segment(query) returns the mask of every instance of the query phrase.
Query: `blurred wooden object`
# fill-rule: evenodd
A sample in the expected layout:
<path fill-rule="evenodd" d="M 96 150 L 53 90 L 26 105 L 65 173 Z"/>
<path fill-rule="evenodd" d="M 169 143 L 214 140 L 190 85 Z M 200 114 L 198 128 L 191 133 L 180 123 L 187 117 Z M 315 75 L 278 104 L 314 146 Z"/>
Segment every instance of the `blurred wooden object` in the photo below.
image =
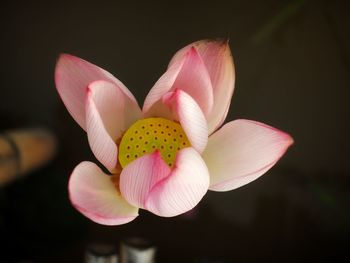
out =
<path fill-rule="evenodd" d="M 121 243 L 120 255 L 121 257 L 121 263 L 155 263 L 156 248 L 149 240 L 141 238 L 130 238 Z"/>
<path fill-rule="evenodd" d="M 39 129 L 22 129 L 0 132 L 0 187 L 44 165 L 53 158 L 56 152 L 57 145 L 55 136 L 47 130 L 37 128 Z"/>

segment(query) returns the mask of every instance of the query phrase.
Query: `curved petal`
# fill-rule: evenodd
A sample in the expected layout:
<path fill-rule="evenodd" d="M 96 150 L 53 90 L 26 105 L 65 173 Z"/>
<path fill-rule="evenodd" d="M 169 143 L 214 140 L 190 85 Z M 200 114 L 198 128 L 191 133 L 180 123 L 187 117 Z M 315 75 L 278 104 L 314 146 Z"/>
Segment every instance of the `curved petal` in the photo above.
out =
<path fill-rule="evenodd" d="M 116 141 L 127 127 L 125 125 L 125 118 L 124 114 L 125 108 L 125 101 L 124 96 L 117 86 L 107 81 L 95 81 L 90 84 L 87 89 L 86 106 L 86 129 L 90 146 L 97 159 L 106 167 L 111 171 L 116 167 L 118 155 L 117 155 L 118 151 Z"/>
<path fill-rule="evenodd" d="M 244 185 L 254 180 L 265 173 L 268 170 L 280 159 L 287 149 L 293 143 L 293 139 L 287 134 L 272 127 L 258 122 L 246 120 L 235 120 L 225 125 L 213 135 L 209 137 L 208 145 L 203 154 L 203 157 L 208 167 L 210 174 L 210 190 L 219 191 L 226 191 L 234 189 Z"/>
<path fill-rule="evenodd" d="M 89 162 L 81 162 L 74 170 L 69 181 L 69 197 L 74 207 L 91 220 L 97 223 L 105 225 L 118 225 L 127 223 L 135 219 L 138 215 L 138 208 L 134 207 L 127 203 L 117 191 L 111 179 L 111 177 L 103 173 L 100 168 L 93 163 Z"/>
<path fill-rule="evenodd" d="M 203 152 L 207 144 L 208 140 L 208 131 L 207 122 L 203 113 L 198 105 L 190 95 L 185 92 L 181 90 L 177 90 L 174 92 L 169 92 L 163 96 L 163 103 L 169 106 L 172 110 L 174 114 L 175 119 L 179 121 L 187 136 L 191 144 L 199 153 Z"/>
<path fill-rule="evenodd" d="M 209 115 L 207 117 L 209 130 L 209 134 L 215 131 L 224 121 L 227 115 L 233 93 L 234 88 L 235 76 L 233 60 L 228 42 L 225 40 L 203 40 L 191 44 L 178 51 L 171 60 L 169 67 L 181 61 L 188 50 L 195 47 L 202 59 L 209 73 L 212 84 L 214 101 L 213 108 Z"/>
<path fill-rule="evenodd" d="M 159 152 L 156 152 L 151 155 L 146 155 L 137 159 L 125 167 L 121 174 L 120 186 L 123 196 L 130 202 L 137 204 L 155 214 L 160 216 L 169 217 L 178 215 L 188 211 L 195 207 L 208 190 L 209 184 L 209 176 L 207 168 L 200 155 L 192 148 L 184 148 L 178 152 L 174 168 L 170 171 L 161 158 Z"/>
<path fill-rule="evenodd" d="M 109 81 L 118 86 L 125 96 L 126 106 L 132 114 L 130 115 L 136 115 L 140 116 L 140 111 L 136 100 L 128 89 L 116 78 L 106 71 L 84 60 L 74 56 L 66 54 L 62 54 L 57 61 L 55 72 L 55 81 L 58 92 L 68 110 L 77 123 L 85 130 L 86 129 L 85 112 L 85 107 L 86 87 L 92 82 L 98 80 L 104 80 Z"/>
<path fill-rule="evenodd" d="M 120 189 L 123 196 L 129 203 L 133 205 L 141 208 L 145 208 L 144 205 L 146 199 L 149 193 L 153 187 L 156 183 L 162 180 L 170 174 L 170 169 L 168 165 L 164 162 L 161 156 L 161 153 L 157 150 L 152 154 L 148 154 L 141 157 L 135 160 L 124 168 L 121 173 L 120 178 Z"/>
<path fill-rule="evenodd" d="M 144 208 L 157 215 L 166 217 L 175 216 L 187 212 L 196 206 L 203 197 L 207 191 L 209 186 L 209 177 L 208 170 L 201 156 L 192 148 L 184 148 L 178 152 L 175 164 L 170 173 L 166 177 L 164 172 L 160 177 L 159 173 L 155 173 L 149 170 L 144 170 L 138 169 L 139 173 L 132 176 L 136 176 L 150 178 L 147 180 L 152 181 L 152 187 L 148 194 L 144 204 Z M 155 181 L 152 177 L 157 178 Z"/>
<path fill-rule="evenodd" d="M 152 112 L 152 106 L 158 103 L 164 94 L 170 91 L 180 89 L 188 93 L 192 97 L 193 97 L 205 114 L 206 116 L 211 112 L 213 105 L 213 93 L 212 86 L 209 75 L 205 66 L 196 49 L 193 48 L 188 50 L 181 60 L 179 60 L 171 66 L 155 84 L 146 97 L 143 108 L 144 113 L 149 115 L 151 113 L 157 114 L 159 112 Z"/>
<path fill-rule="evenodd" d="M 175 216 L 186 212 L 195 207 L 207 192 L 209 185 L 209 175 L 207 167 L 200 155 L 192 148 L 184 148 L 178 152 L 175 165 L 168 177 L 163 180 L 158 182 L 152 189 L 146 201 L 146 209 L 157 215 L 168 217 Z"/>

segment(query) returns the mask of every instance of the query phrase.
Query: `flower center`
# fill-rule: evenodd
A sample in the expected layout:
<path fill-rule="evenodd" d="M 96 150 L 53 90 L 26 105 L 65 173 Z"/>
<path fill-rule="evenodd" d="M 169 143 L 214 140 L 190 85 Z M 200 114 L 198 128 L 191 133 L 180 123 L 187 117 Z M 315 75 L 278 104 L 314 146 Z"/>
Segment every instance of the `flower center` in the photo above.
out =
<path fill-rule="evenodd" d="M 124 133 L 119 146 L 119 162 L 123 168 L 128 164 L 137 158 L 147 154 L 152 153 L 156 150 L 159 150 L 164 161 L 171 167 L 174 163 L 177 153 L 180 149 L 191 146 L 189 141 L 185 133 L 179 123 L 161 118 L 146 118 L 148 119 L 143 119 L 136 122 Z"/>

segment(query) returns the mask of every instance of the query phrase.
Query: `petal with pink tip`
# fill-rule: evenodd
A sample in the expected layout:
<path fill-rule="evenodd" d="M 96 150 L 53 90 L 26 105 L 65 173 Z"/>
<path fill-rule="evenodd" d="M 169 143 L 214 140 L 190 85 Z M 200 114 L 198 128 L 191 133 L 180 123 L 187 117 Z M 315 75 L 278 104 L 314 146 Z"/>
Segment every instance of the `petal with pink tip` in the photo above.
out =
<path fill-rule="evenodd" d="M 128 107 L 131 116 L 136 115 L 140 116 L 140 111 L 136 100 L 128 89 L 116 78 L 106 71 L 84 60 L 74 56 L 66 54 L 62 54 L 57 61 L 55 72 L 55 81 L 58 92 L 68 110 L 77 123 L 85 130 L 86 129 L 85 112 L 86 88 L 92 82 L 98 80 L 104 80 L 109 81 L 118 86 L 125 96 L 125 106 Z"/>
<path fill-rule="evenodd" d="M 121 135 L 126 128 L 124 119 L 125 103 L 124 96 L 121 91 L 117 86 L 110 82 L 100 80 L 91 83 L 87 88 L 86 111 L 86 129 L 90 146 L 97 159 L 107 168 L 111 171 L 116 167 L 118 157 L 117 155 L 118 151 L 116 141 Z"/>
<path fill-rule="evenodd" d="M 178 63 L 182 60 L 188 50 L 195 47 L 202 59 L 209 73 L 212 84 L 214 101 L 213 108 L 209 115 L 207 117 L 209 130 L 209 134 L 215 131 L 224 121 L 227 115 L 234 89 L 235 76 L 233 60 L 230 49 L 227 41 L 223 40 L 216 41 L 212 40 L 203 40 L 191 44 L 178 51 L 171 60 L 169 67 Z"/>
<path fill-rule="evenodd" d="M 187 51 L 182 60 L 179 60 L 171 66 L 155 84 L 148 94 L 144 102 L 143 111 L 150 116 L 150 111 L 153 115 L 162 114 L 159 111 L 153 112 L 152 106 L 157 104 L 164 94 L 170 91 L 180 89 L 188 93 L 192 97 L 193 97 L 204 113 L 207 115 L 211 112 L 213 105 L 213 92 L 210 77 L 202 60 L 195 49 L 193 48 Z"/>
<path fill-rule="evenodd" d="M 170 174 L 162 180 L 155 184 L 149 193 L 147 200 L 146 198 L 145 208 L 156 215 L 167 217 L 175 216 L 186 212 L 195 207 L 207 192 L 209 185 L 209 177 L 208 170 L 203 160 L 197 151 L 190 147 L 181 150 L 177 153 L 176 162 Z"/>
<path fill-rule="evenodd" d="M 168 165 L 164 162 L 159 151 L 157 149 L 153 154 L 149 154 L 138 158 L 124 168 L 121 173 L 120 180 L 120 189 L 123 196 L 129 203 L 140 208 L 144 208 L 144 204 L 147 197 L 149 193 L 153 187 L 156 183 L 162 180 L 170 174 L 170 169 Z"/>
<path fill-rule="evenodd" d="M 254 180 L 265 173 L 268 170 L 280 159 L 287 149 L 293 143 L 293 139 L 287 134 L 272 127 L 258 122 L 247 120 L 236 120 L 228 123 L 215 133 L 209 137 L 208 145 L 203 153 L 203 157 L 208 167 L 210 174 L 210 190 L 219 191 L 226 191 L 234 189 L 244 185 Z"/>
<path fill-rule="evenodd" d="M 69 197 L 74 207 L 91 220 L 97 223 L 105 225 L 118 225 L 127 223 L 135 219 L 138 215 L 138 208 L 132 206 L 123 199 L 116 189 L 114 184 L 111 179 L 111 177 L 103 173 L 101 169 L 93 163 L 85 161 L 79 164 L 74 170 L 69 181 Z"/>
<path fill-rule="evenodd" d="M 188 211 L 195 207 L 208 190 L 209 184 L 209 176 L 207 168 L 200 155 L 192 148 L 184 148 L 178 152 L 175 164 L 172 171 L 162 159 L 159 151 L 146 155 L 135 160 L 125 167 L 121 173 L 120 182 L 120 187 L 123 197 L 130 203 L 136 206 L 146 209 L 155 214 L 166 217 L 175 216 Z"/>
<path fill-rule="evenodd" d="M 163 96 L 163 103 L 169 106 L 172 110 L 175 116 L 175 119 L 179 121 L 187 136 L 191 144 L 199 153 L 203 152 L 207 144 L 208 140 L 208 131 L 207 122 L 203 113 L 198 105 L 190 95 L 183 91 L 178 89 L 174 92 L 169 92 Z"/>

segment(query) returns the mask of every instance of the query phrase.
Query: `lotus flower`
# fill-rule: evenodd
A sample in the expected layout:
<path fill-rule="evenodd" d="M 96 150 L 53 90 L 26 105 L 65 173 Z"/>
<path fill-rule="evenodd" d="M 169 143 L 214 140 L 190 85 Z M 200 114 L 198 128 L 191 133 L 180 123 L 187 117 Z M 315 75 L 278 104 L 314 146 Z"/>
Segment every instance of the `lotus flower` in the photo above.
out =
<path fill-rule="evenodd" d="M 227 42 L 203 40 L 193 43 L 178 51 L 172 59 L 166 71 L 155 84 L 146 97 L 142 111 L 139 107 L 135 98 L 122 82 L 106 71 L 82 59 L 66 54 L 61 55 L 56 65 L 55 78 L 57 89 L 66 107 L 74 119 L 86 132 L 91 149 L 96 157 L 108 170 L 110 174 L 103 172 L 96 164 L 86 161 L 80 163 L 72 172 L 69 182 L 69 197 L 75 208 L 93 221 L 105 225 L 117 225 L 127 223 L 136 218 L 140 207 L 162 217 L 176 216 L 194 208 L 208 191 L 228 191 L 244 185 L 258 178 L 273 166 L 293 142 L 292 138 L 287 134 L 269 126 L 255 121 L 241 119 L 229 122 L 222 126 L 227 114 L 234 88 L 235 77 L 232 56 Z"/>

